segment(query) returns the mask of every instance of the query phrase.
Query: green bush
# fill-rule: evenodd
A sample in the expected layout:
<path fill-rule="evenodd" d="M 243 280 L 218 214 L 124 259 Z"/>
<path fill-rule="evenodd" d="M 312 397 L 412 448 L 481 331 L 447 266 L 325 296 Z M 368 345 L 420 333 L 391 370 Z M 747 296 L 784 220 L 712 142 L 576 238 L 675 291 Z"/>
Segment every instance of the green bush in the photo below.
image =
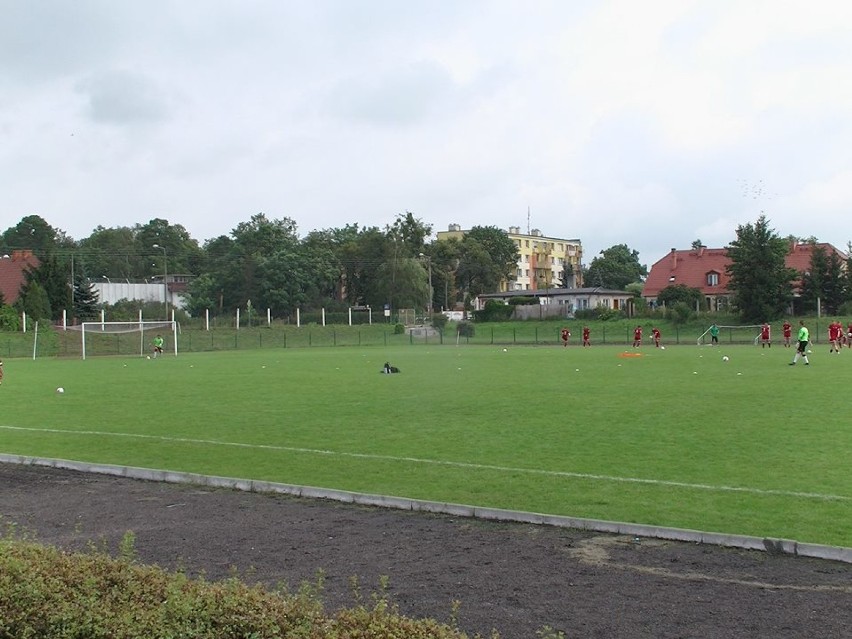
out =
<path fill-rule="evenodd" d="M 529 296 L 519 296 L 517 297 L 513 297 L 508 300 L 508 304 L 511 306 L 526 305 L 535 305 L 539 304 L 539 300 L 535 297 Z"/>
<path fill-rule="evenodd" d="M 398 323 L 394 325 L 394 334 L 404 334 L 405 332 L 405 327 L 402 323 Z"/>
<path fill-rule="evenodd" d="M 605 321 L 622 319 L 626 316 L 619 310 L 601 307 L 576 310 L 573 317 L 580 320 Z"/>
<path fill-rule="evenodd" d="M 440 331 L 443 331 L 448 321 L 447 317 L 441 313 L 434 313 L 431 318 L 431 325 Z"/>
<path fill-rule="evenodd" d="M 306 584 L 295 594 L 282 591 L 271 592 L 258 585 L 249 586 L 235 577 L 217 583 L 138 564 L 133 561 L 132 539 L 122 545 L 121 558 L 113 558 L 103 552 L 68 553 L 52 547 L 6 537 L 0 540 L 0 637 L 84 637 L 88 639 L 105 639 L 115 637 L 144 637 L 151 639 L 190 637 L 194 639 L 310 637 L 314 639 L 340 639 L 344 637 L 403 637 L 415 639 L 463 639 L 466 635 L 455 628 L 428 619 L 416 620 L 402 616 L 381 592 L 374 596 L 370 606 L 360 605 L 328 615 L 318 597 L 321 585 Z"/>
<path fill-rule="evenodd" d="M 482 310 L 473 312 L 474 318 L 478 322 L 501 321 L 506 321 L 510 319 L 514 312 L 514 306 L 508 305 L 496 300 L 488 300 Z"/>
<path fill-rule="evenodd" d="M 463 337 L 475 337 L 475 327 L 473 322 L 462 321 L 458 323 L 456 329 L 458 334 Z"/>

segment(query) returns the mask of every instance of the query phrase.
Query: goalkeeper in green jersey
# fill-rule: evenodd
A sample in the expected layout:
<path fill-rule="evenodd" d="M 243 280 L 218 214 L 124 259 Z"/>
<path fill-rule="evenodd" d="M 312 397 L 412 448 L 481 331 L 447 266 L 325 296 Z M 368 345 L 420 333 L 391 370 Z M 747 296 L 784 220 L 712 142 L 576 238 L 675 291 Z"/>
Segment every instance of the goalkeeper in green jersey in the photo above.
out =
<path fill-rule="evenodd" d="M 163 353 L 163 349 L 164 341 L 161 335 L 158 334 L 153 340 L 153 357 L 156 358 Z"/>

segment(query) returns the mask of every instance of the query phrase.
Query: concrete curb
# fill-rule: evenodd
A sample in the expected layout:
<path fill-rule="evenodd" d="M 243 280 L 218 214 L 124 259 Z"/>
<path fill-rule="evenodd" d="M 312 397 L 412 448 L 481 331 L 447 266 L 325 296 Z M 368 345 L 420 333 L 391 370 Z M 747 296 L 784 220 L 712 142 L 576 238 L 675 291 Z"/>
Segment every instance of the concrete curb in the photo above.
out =
<path fill-rule="evenodd" d="M 285 494 L 304 498 L 323 499 L 348 503 L 506 522 L 535 524 L 624 535 L 739 548 L 852 563 L 852 548 L 798 542 L 792 540 L 717 533 L 639 524 L 515 511 L 352 492 L 255 480 L 213 476 L 172 471 L 80 462 L 68 460 L 0 454 L 0 463 L 40 466 L 143 480 L 197 485 L 251 492 Z"/>

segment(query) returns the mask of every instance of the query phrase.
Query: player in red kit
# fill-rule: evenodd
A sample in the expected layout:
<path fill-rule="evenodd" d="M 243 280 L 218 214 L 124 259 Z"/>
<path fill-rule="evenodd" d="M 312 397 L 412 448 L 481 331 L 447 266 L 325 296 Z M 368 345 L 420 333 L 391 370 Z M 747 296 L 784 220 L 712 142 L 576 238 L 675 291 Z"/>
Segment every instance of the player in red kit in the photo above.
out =
<path fill-rule="evenodd" d="M 764 323 L 761 328 L 760 340 L 762 348 L 767 346 L 771 347 L 771 328 L 768 323 Z"/>
<path fill-rule="evenodd" d="M 840 343 L 842 336 L 842 324 L 838 321 L 834 321 L 828 326 L 829 340 L 831 347 L 829 352 L 840 353 Z"/>
<path fill-rule="evenodd" d="M 589 327 L 585 326 L 582 331 L 582 343 L 583 347 L 590 346 L 590 331 Z"/>
<path fill-rule="evenodd" d="M 562 328 L 560 334 L 563 346 L 563 347 L 567 347 L 568 343 L 568 340 L 570 336 L 570 332 L 568 328 Z"/>
<path fill-rule="evenodd" d="M 655 327 L 652 330 L 652 336 L 654 341 L 655 347 L 660 348 L 661 333 L 659 329 Z"/>
<path fill-rule="evenodd" d="M 848 347 L 852 349 L 852 323 L 849 323 L 847 327 L 846 338 Z"/>
<path fill-rule="evenodd" d="M 792 327 L 788 320 L 785 320 L 782 326 L 784 345 L 786 347 L 790 347 L 791 343 L 791 337 Z"/>
<path fill-rule="evenodd" d="M 642 334 L 642 327 L 637 325 L 634 330 L 633 347 L 637 347 L 641 346 Z"/>

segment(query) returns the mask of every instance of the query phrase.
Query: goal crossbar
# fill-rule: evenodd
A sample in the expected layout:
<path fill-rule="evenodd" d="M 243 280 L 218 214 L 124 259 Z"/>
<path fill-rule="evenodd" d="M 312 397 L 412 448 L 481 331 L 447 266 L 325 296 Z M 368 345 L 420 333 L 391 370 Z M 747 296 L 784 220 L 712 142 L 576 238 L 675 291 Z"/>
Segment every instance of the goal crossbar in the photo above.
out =
<path fill-rule="evenodd" d="M 81 333 L 82 359 L 86 359 L 86 345 L 87 333 L 90 337 L 95 335 L 140 333 L 139 352 L 140 356 L 144 356 L 146 337 L 154 333 L 171 332 L 174 355 L 177 356 L 178 350 L 178 323 L 174 321 L 155 321 L 142 320 L 130 322 L 83 322 L 78 326 Z"/>

